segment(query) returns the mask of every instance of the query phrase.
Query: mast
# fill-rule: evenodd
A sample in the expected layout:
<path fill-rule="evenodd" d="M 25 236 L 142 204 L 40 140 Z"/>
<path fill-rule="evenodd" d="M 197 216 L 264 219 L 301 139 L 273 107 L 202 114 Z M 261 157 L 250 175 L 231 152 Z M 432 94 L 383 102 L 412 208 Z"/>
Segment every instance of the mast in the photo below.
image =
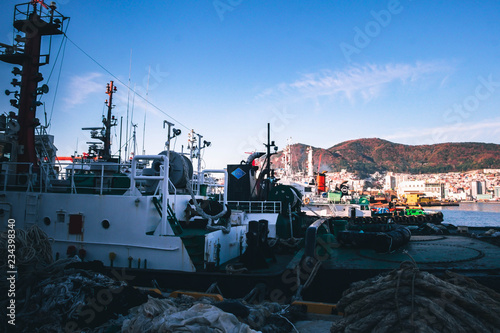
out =
<path fill-rule="evenodd" d="M 18 167 L 18 172 L 27 172 L 30 164 L 35 167 L 39 166 L 35 146 L 35 129 L 40 123 L 36 116 L 36 108 L 43 103 L 37 100 L 37 96 L 48 92 L 48 86 L 44 84 L 39 89 L 37 84 L 43 80 L 43 76 L 39 71 L 40 67 L 49 63 L 50 53 L 41 55 L 42 36 L 62 35 L 62 23 L 68 18 L 56 11 L 56 6 L 53 1 L 48 7 L 42 0 L 33 0 L 28 3 L 16 5 L 14 13 L 14 28 L 25 36 L 15 35 L 15 45 L 11 46 L 4 44 L 0 44 L 0 61 L 22 66 L 22 70 L 16 67 L 12 72 L 15 76 L 20 75 L 22 80 L 13 79 L 11 83 L 15 88 L 19 87 L 20 91 L 6 91 L 7 95 L 14 93 L 15 99 L 11 99 L 11 105 L 18 109 L 17 120 L 19 127 L 17 134 L 18 147 L 17 162 L 22 163 Z"/>
<path fill-rule="evenodd" d="M 120 121 L 120 132 L 119 149 L 118 153 L 119 157 L 118 157 L 119 159 L 119 163 L 121 163 L 121 159 L 122 143 L 122 128 L 123 120 L 123 116 L 121 116 Z"/>
<path fill-rule="evenodd" d="M 309 183 L 310 182 L 314 179 L 313 160 L 313 150 L 311 146 L 309 146 L 307 150 L 308 156 L 308 160 L 307 169 L 308 173 L 307 175 L 309 179 Z"/>
<path fill-rule="evenodd" d="M 273 185 L 274 175 L 274 170 L 271 169 L 271 147 L 274 147 L 274 153 L 272 154 L 275 154 L 278 148 L 275 144 L 275 142 L 270 140 L 270 123 L 268 123 L 267 126 L 267 144 L 264 144 L 266 148 L 267 157 L 266 162 L 266 166 L 264 171 L 265 175 L 267 175 L 265 186 L 265 200 L 267 200 L 270 190 Z"/>
<path fill-rule="evenodd" d="M 130 55 L 129 73 L 128 84 L 127 107 L 126 120 L 126 126 L 125 133 L 126 131 L 125 146 L 125 161 L 129 161 L 128 147 L 129 137 L 129 115 L 130 95 L 131 74 L 132 58 L 132 50 L 131 48 Z"/>
<path fill-rule="evenodd" d="M 133 158 L 135 156 L 137 148 L 136 133 L 136 129 L 138 125 L 139 124 L 135 124 L 131 123 L 132 128 L 133 126 L 132 140 L 133 144 L 132 145 L 131 154 Z"/>
<path fill-rule="evenodd" d="M 89 156 L 98 158 L 108 162 L 112 162 L 119 161 L 119 159 L 113 159 L 111 153 L 111 128 L 117 125 L 117 120 L 113 114 L 112 116 L 112 110 L 113 106 L 112 102 L 113 98 L 113 94 L 116 93 L 117 89 L 114 85 L 114 81 L 110 81 L 106 86 L 106 94 L 109 96 L 105 103 L 107 106 L 107 116 L 102 118 L 103 127 L 86 127 L 81 129 L 91 131 L 91 138 L 100 140 L 104 143 L 104 147 L 102 149 L 96 145 L 101 143 L 92 142 L 88 142 L 89 146 Z M 94 151 L 98 155 L 96 156 L 93 155 Z M 121 140 L 121 132 L 120 134 L 120 142 Z M 120 149 L 121 151 L 121 144 Z"/>
<path fill-rule="evenodd" d="M 116 125 L 116 120 L 114 116 L 112 116 L 112 101 L 113 95 L 117 90 L 116 86 L 114 86 L 114 81 L 110 81 L 106 87 L 106 93 L 110 98 L 106 101 L 108 106 L 107 117 L 103 119 L 103 123 L 105 127 L 104 148 L 102 156 L 105 161 L 111 161 L 111 127 Z"/>
<path fill-rule="evenodd" d="M 150 76 L 150 72 L 151 66 L 149 66 L 148 74 L 148 78 L 146 92 L 146 101 L 144 113 L 143 133 L 142 148 L 142 154 L 145 155 L 145 142 L 146 124 L 146 119 L 148 100 L 149 84 Z"/>

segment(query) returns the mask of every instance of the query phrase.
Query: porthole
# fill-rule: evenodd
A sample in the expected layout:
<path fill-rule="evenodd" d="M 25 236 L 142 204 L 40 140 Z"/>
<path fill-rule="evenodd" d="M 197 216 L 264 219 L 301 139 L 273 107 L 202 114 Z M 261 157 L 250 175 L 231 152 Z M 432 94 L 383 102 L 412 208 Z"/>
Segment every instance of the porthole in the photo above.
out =
<path fill-rule="evenodd" d="M 101 223 L 101 224 L 104 229 L 108 229 L 110 226 L 110 224 L 108 220 L 103 220 Z"/>
<path fill-rule="evenodd" d="M 44 217 L 43 219 L 43 223 L 47 226 L 49 226 L 51 222 L 51 219 L 48 217 Z"/>

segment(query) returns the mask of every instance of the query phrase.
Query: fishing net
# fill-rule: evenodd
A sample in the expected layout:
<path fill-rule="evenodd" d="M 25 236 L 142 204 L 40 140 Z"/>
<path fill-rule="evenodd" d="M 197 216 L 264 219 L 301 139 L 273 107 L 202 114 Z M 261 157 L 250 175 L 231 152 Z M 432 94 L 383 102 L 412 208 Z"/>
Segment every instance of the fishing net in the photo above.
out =
<path fill-rule="evenodd" d="M 156 299 L 150 298 L 148 302 L 132 310 L 131 318 L 124 321 L 122 328 L 122 333 L 175 332 L 218 332 L 245 333 L 256 332 L 247 325 L 239 321 L 233 314 L 227 313 L 212 305 L 205 302 L 196 303 L 186 310 L 181 310 L 173 299 Z"/>
<path fill-rule="evenodd" d="M 126 284 L 122 273 L 118 271 L 114 273 L 115 279 L 102 274 L 102 264 L 84 263 L 88 266 L 92 266 L 96 271 L 76 267 L 84 265 L 78 257 L 66 258 L 53 262 L 50 239 L 38 226 L 34 225 L 27 230 L 16 229 L 16 263 L 17 273 L 15 283 L 16 330 L 26 332 L 60 332 L 87 331 L 111 320 L 115 320 L 122 314 L 126 314 L 130 308 L 147 301 L 147 296 Z M 6 232 L 0 234 L 0 283 L 1 291 L 8 287 L 5 274 L 8 270 L 6 261 L 8 237 Z M 9 327 L 6 321 L 6 315 L 0 319 L 0 332 L 5 332 Z M 9 298 L 0 298 L 0 307 L 5 309 L 9 303 Z"/>
<path fill-rule="evenodd" d="M 344 313 L 344 318 L 332 324 L 331 332 L 449 332 L 457 333 L 480 332 L 500 332 L 500 294 L 479 284 L 474 280 L 452 272 L 447 271 L 443 280 L 427 272 L 420 271 L 414 262 L 403 262 L 399 268 L 385 275 L 351 284 L 350 289 L 346 290 L 337 305 L 339 311 Z"/>
<path fill-rule="evenodd" d="M 260 304 L 250 304 L 240 300 L 226 300 L 217 302 L 210 298 L 195 299 L 190 296 L 182 295 L 177 298 L 149 298 L 148 302 L 132 309 L 121 327 L 123 333 L 156 332 L 229 332 L 240 333 L 244 332 L 285 333 L 292 331 L 293 327 L 292 321 L 299 317 L 298 309 L 272 302 L 264 302 Z"/>

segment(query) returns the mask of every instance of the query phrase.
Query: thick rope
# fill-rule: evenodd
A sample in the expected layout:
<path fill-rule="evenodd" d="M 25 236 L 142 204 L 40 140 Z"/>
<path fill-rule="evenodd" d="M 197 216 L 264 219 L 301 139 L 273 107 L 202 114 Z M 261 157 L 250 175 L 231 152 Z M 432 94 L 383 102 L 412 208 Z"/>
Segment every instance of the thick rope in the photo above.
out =
<path fill-rule="evenodd" d="M 188 167 L 186 162 L 184 158 L 182 158 L 186 183 L 186 188 L 192 199 L 193 204 L 197 213 L 204 218 L 208 220 L 207 229 L 212 231 L 221 230 L 225 233 L 229 233 L 231 228 L 231 223 L 228 221 L 226 226 L 214 226 L 212 221 L 219 219 L 227 213 L 227 207 L 223 204 L 223 210 L 219 213 L 215 215 L 210 215 L 203 211 L 203 210 L 197 201 L 194 192 L 192 188 L 192 182 L 189 176 Z"/>
<path fill-rule="evenodd" d="M 341 320 L 332 324 L 331 332 L 417 332 L 496 332 L 500 326 L 500 319 L 497 315 L 500 311 L 500 295 L 494 291 L 478 284 L 473 280 L 454 273 L 447 280 L 442 280 L 429 273 L 420 271 L 412 257 L 410 261 L 404 261 L 399 268 L 385 275 L 366 280 L 353 283 L 350 289 L 346 290 L 337 304 L 338 311 L 345 313 L 345 317 Z"/>
<path fill-rule="evenodd" d="M 307 279 L 304 283 L 305 284 L 301 284 L 300 273 L 300 265 L 295 266 L 296 274 L 296 280 L 297 290 L 294 296 L 295 301 L 296 300 L 301 300 L 302 298 L 302 291 L 310 286 L 310 285 L 316 276 L 317 273 L 322 262 L 318 260 L 313 267 Z"/>

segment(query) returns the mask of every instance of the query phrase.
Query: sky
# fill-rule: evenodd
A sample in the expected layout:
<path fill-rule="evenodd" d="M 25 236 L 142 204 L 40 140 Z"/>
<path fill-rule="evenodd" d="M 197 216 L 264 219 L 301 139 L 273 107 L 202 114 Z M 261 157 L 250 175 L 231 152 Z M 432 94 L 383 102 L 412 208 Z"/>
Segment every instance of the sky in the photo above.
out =
<path fill-rule="evenodd" d="M 263 151 L 267 136 L 267 124 L 271 123 L 271 136 L 280 150 L 290 143 L 302 143 L 320 148 L 327 148 L 347 140 L 376 137 L 398 143 L 414 145 L 450 142 L 484 142 L 500 144 L 500 1 L 485 0 L 441 1 L 349 1 L 345 0 L 313 1 L 186 0 L 182 1 L 110 1 L 88 2 L 65 0 L 58 2 L 58 11 L 71 19 L 64 28 L 68 38 L 57 36 L 50 42 L 51 62 L 40 70 L 51 90 L 43 98 L 44 105 L 38 108 L 37 116 L 53 136 L 61 157 L 86 152 L 90 136 L 82 127 L 100 126 L 106 98 L 106 84 L 112 79 L 118 88 L 113 100 L 115 117 L 122 120 L 122 145 L 125 141 L 127 124 L 137 124 L 137 153 L 141 153 L 143 145 L 147 154 L 156 154 L 164 150 L 167 134 L 163 120 L 174 123 L 183 133 L 171 141 L 171 148 L 185 152 L 190 129 L 212 144 L 203 150 L 203 168 L 219 168 L 238 163 L 254 151 Z M 12 18 L 16 1 L 5 0 L 0 13 L 0 42 L 11 45 L 13 37 Z M 0 62 L 0 77 L 5 88 L 12 90 L 12 65 Z M 113 129 L 113 154 L 118 152 L 120 139 L 120 122 Z M 9 97 L 1 94 L 2 113 L 11 111 Z M 49 38 L 44 38 L 44 52 L 49 51 Z"/>

